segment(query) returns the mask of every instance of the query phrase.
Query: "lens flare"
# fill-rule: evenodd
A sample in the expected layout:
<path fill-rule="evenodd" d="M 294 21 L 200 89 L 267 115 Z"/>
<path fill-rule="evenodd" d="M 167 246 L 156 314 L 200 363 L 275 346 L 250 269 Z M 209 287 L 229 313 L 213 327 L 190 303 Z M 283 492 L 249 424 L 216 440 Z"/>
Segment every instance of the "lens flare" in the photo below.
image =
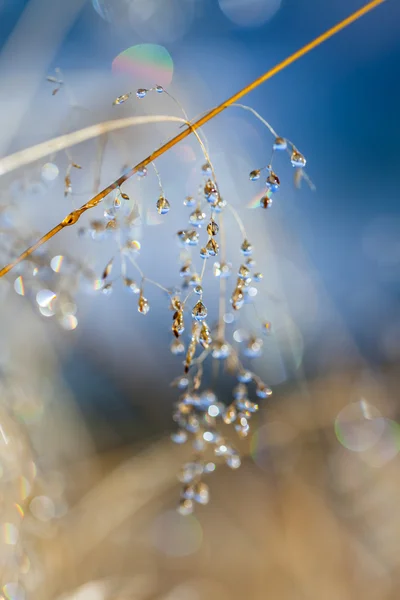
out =
<path fill-rule="evenodd" d="M 116 74 L 125 74 L 129 75 L 133 83 L 140 87 L 151 87 L 157 84 L 164 86 L 170 85 L 173 77 L 173 61 L 168 51 L 162 46 L 154 44 L 140 44 L 131 47 L 119 54 L 114 60 L 112 64 L 112 71 Z"/>

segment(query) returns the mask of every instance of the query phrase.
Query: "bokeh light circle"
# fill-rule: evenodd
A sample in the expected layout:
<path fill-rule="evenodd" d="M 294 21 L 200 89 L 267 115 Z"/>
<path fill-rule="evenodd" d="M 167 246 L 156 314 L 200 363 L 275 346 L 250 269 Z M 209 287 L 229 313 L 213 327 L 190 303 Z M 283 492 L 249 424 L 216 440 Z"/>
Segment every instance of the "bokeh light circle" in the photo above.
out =
<path fill-rule="evenodd" d="M 281 0 L 218 0 L 220 8 L 226 17 L 236 24 L 243 27 L 254 27 L 261 26 L 273 17 L 279 9 L 281 5 Z"/>
<path fill-rule="evenodd" d="M 151 87 L 157 84 L 166 87 L 170 85 L 173 77 L 173 61 L 168 51 L 162 46 L 154 44 L 140 44 L 131 47 L 119 54 L 114 60 L 112 64 L 112 71 L 116 74 L 124 74 L 129 76 L 133 84 L 135 84 L 139 87 Z"/>
<path fill-rule="evenodd" d="M 339 442 L 347 449 L 356 452 L 364 452 L 374 446 L 380 440 L 385 428 L 385 420 L 374 406 L 368 404 L 364 399 L 350 404 L 343 408 L 337 416 L 334 425 L 336 435 Z"/>

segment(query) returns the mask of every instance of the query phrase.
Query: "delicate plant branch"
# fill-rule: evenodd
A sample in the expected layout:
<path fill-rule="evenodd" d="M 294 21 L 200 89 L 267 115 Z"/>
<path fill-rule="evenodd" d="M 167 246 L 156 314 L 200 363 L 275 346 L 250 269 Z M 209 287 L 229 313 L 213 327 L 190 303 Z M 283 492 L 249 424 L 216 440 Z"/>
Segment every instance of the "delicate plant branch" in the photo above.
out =
<path fill-rule="evenodd" d="M 137 171 L 144 168 L 171 148 L 194 132 L 227 108 L 236 103 L 243 97 L 321 44 L 384 2 L 386 0 L 373 0 L 349 16 L 282 61 L 227 100 L 211 110 L 192 124 L 188 123 L 185 129 L 103 190 L 78 209 L 73 211 L 58 224 L 12 262 L 0 270 L 0 277 L 4 276 L 15 266 L 28 257 L 37 249 L 64 228 L 75 224 L 84 212 L 98 205 L 110 192 L 119 187 Z M 32 162 L 53 151 L 69 147 L 65 140 L 70 136 L 63 136 L 56 139 L 56 144 L 50 148 L 48 142 L 35 147 L 36 153 L 31 150 L 25 151 L 0 160 L 0 175 L 28 162 Z M 138 117 L 129 119 L 123 119 L 91 127 L 71 135 L 76 137 L 76 143 L 89 139 L 113 130 L 126 127 L 128 123 L 135 124 L 147 122 L 172 121 L 182 122 L 182 119 L 171 117 Z"/>

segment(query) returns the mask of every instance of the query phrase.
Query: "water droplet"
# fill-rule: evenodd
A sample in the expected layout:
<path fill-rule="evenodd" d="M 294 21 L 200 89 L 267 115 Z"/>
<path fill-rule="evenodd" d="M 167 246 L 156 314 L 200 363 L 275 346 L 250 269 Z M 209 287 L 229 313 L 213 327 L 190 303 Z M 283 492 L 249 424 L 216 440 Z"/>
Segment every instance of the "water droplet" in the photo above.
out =
<path fill-rule="evenodd" d="M 266 180 L 266 185 L 268 189 L 272 192 L 277 192 L 280 186 L 280 181 L 277 175 L 272 171 L 271 171 Z"/>
<path fill-rule="evenodd" d="M 206 259 L 209 258 L 209 255 L 206 247 L 204 247 L 200 249 L 200 256 L 202 259 Z"/>
<path fill-rule="evenodd" d="M 237 413 L 236 409 L 234 405 L 231 405 L 225 409 L 223 416 L 223 419 L 226 424 L 231 424 L 235 421 L 237 417 Z"/>
<path fill-rule="evenodd" d="M 112 283 L 108 283 L 101 288 L 101 292 L 105 295 L 109 295 L 113 292 Z"/>
<path fill-rule="evenodd" d="M 131 94 L 132 93 L 126 93 L 128 94 L 124 94 L 118 97 L 114 100 L 113 105 L 118 105 L 122 104 L 128 100 Z"/>
<path fill-rule="evenodd" d="M 306 164 L 306 160 L 304 156 L 299 152 L 297 150 L 293 150 L 292 154 L 291 155 L 291 162 L 293 167 L 299 167 L 303 168 Z"/>
<path fill-rule="evenodd" d="M 208 223 L 207 228 L 207 232 L 210 236 L 214 236 L 218 234 L 219 228 L 216 222 L 212 220 Z"/>
<path fill-rule="evenodd" d="M 141 178 L 147 176 L 147 174 L 148 172 L 146 167 L 142 167 L 137 170 L 137 176 Z"/>
<path fill-rule="evenodd" d="M 245 265 L 241 265 L 239 268 L 238 273 L 238 277 L 242 279 L 247 279 L 249 276 L 250 272 L 249 268 Z"/>
<path fill-rule="evenodd" d="M 192 313 L 193 320 L 194 319 L 200 321 L 204 320 L 207 316 L 208 312 L 207 313 L 207 309 L 204 304 L 200 301 L 199 300 L 193 308 Z"/>
<path fill-rule="evenodd" d="M 140 99 L 144 98 L 146 95 L 148 91 L 148 90 L 143 88 L 139 88 L 136 92 L 136 96 Z"/>
<path fill-rule="evenodd" d="M 230 276 L 232 271 L 232 264 L 230 263 L 223 263 L 215 262 L 213 268 L 214 276 L 224 278 L 226 278 Z"/>
<path fill-rule="evenodd" d="M 169 212 L 170 208 L 170 204 L 168 200 L 162 195 L 160 195 L 156 205 L 158 213 L 161 214 L 165 214 Z"/>
<path fill-rule="evenodd" d="M 266 398 L 272 395 L 272 391 L 269 387 L 262 383 L 259 383 L 257 386 L 256 391 L 256 395 L 261 398 Z"/>
<path fill-rule="evenodd" d="M 138 284 L 133 280 L 129 278 L 124 278 L 123 280 L 124 284 L 129 290 L 135 294 L 137 294 L 140 292 L 140 288 Z"/>
<path fill-rule="evenodd" d="M 203 290 L 202 286 L 198 285 L 196 287 L 195 285 L 194 291 L 197 295 L 201 295 L 203 294 Z"/>
<path fill-rule="evenodd" d="M 212 173 L 211 165 L 207 162 L 203 164 L 201 169 L 204 175 L 211 175 Z"/>
<path fill-rule="evenodd" d="M 175 355 L 180 355 L 184 354 L 185 350 L 185 346 L 184 343 L 180 340 L 175 340 L 171 343 L 170 347 L 171 353 Z"/>
<path fill-rule="evenodd" d="M 215 239 L 214 238 L 210 238 L 206 245 L 206 250 L 209 256 L 213 256 L 217 255 L 219 250 L 219 246 Z"/>
<path fill-rule="evenodd" d="M 197 208 L 191 213 L 189 217 L 189 221 L 193 226 L 197 227 L 201 227 L 203 224 L 206 218 L 206 214 L 199 208 Z"/>
<path fill-rule="evenodd" d="M 251 181 L 255 181 L 259 179 L 260 177 L 260 170 L 254 170 L 249 173 L 249 178 Z"/>
<path fill-rule="evenodd" d="M 263 279 L 263 274 L 260 272 L 254 273 L 254 277 L 253 275 L 254 281 L 259 282 Z"/>
<path fill-rule="evenodd" d="M 145 315 L 149 312 L 150 308 L 150 306 L 148 300 L 141 294 L 138 301 L 138 312 Z"/>
<path fill-rule="evenodd" d="M 250 371 L 242 371 L 238 373 L 237 378 L 239 382 L 244 383 L 248 383 L 252 380 L 253 376 L 252 372 Z"/>
<path fill-rule="evenodd" d="M 205 505 L 209 502 L 209 489 L 208 485 L 203 482 L 199 482 L 196 486 L 195 490 L 195 494 L 194 498 L 197 503 Z"/>
<path fill-rule="evenodd" d="M 107 278 L 111 273 L 113 265 L 113 259 L 114 261 L 113 257 L 107 264 L 104 269 L 103 271 L 102 278 L 103 280 L 107 279 Z"/>
<path fill-rule="evenodd" d="M 193 513 L 194 507 L 193 501 L 191 499 L 183 498 L 182 498 L 177 509 L 180 514 L 185 516 Z"/>
<path fill-rule="evenodd" d="M 222 360 L 226 359 L 230 354 L 231 352 L 231 348 L 230 346 L 227 342 L 218 340 L 214 342 L 212 352 L 212 357 L 217 359 Z"/>
<path fill-rule="evenodd" d="M 287 141 L 283 138 L 279 136 L 275 139 L 273 146 L 273 149 L 279 151 L 286 150 L 287 146 Z"/>
<path fill-rule="evenodd" d="M 241 465 L 241 460 L 239 455 L 237 454 L 232 454 L 226 458 L 226 465 L 232 469 L 238 469 Z"/>
<path fill-rule="evenodd" d="M 272 205 L 273 201 L 267 194 L 260 199 L 260 207 L 266 209 L 270 207 Z"/>
<path fill-rule="evenodd" d="M 271 332 L 272 328 L 272 326 L 271 322 L 267 321 L 262 323 L 262 329 L 265 334 L 269 334 Z"/>
<path fill-rule="evenodd" d="M 187 441 L 188 437 L 187 432 L 183 430 L 178 430 L 178 431 L 171 434 L 171 439 L 174 443 L 181 444 L 185 443 Z"/>
<path fill-rule="evenodd" d="M 184 200 L 184 206 L 191 207 L 195 205 L 196 203 L 195 199 L 193 197 L 189 196 L 187 196 Z"/>
<path fill-rule="evenodd" d="M 248 256 L 250 256 L 251 255 L 253 251 L 253 247 L 251 243 L 246 239 L 242 242 L 241 249 L 243 255 Z"/>
<path fill-rule="evenodd" d="M 217 213 L 219 213 L 225 208 L 227 204 L 225 200 L 223 198 L 219 197 L 217 201 L 213 204 L 214 211 Z"/>
<path fill-rule="evenodd" d="M 158 85 L 155 87 L 155 91 L 158 93 L 162 93 L 164 92 L 164 88 L 160 85 Z"/>

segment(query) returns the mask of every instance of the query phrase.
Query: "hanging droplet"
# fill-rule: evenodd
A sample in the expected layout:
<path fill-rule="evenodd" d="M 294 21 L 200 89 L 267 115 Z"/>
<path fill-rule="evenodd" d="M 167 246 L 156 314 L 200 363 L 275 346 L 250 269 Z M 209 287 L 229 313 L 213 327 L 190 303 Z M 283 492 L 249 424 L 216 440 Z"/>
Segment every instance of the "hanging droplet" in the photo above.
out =
<path fill-rule="evenodd" d="M 209 258 L 209 254 L 206 247 L 202 247 L 200 250 L 200 256 L 202 259 L 206 259 Z"/>
<path fill-rule="evenodd" d="M 189 217 L 189 221 L 193 226 L 200 227 L 202 226 L 206 218 L 206 214 L 199 208 L 197 208 L 191 213 Z"/>
<path fill-rule="evenodd" d="M 232 469 L 238 469 L 241 465 L 241 460 L 239 455 L 235 453 L 231 454 L 233 455 L 227 456 L 226 461 L 227 466 L 231 468 Z"/>
<path fill-rule="evenodd" d="M 101 292 L 105 295 L 109 295 L 111 294 L 113 289 L 112 287 L 112 283 L 108 283 L 101 288 Z"/>
<path fill-rule="evenodd" d="M 189 281 L 189 285 L 192 287 L 194 287 L 201 284 L 201 279 L 199 275 L 195 273 L 195 274 L 192 275 Z"/>
<path fill-rule="evenodd" d="M 248 278 L 250 274 L 250 272 L 249 268 L 245 265 L 241 265 L 239 268 L 238 273 L 239 278 L 244 279 Z"/>
<path fill-rule="evenodd" d="M 122 104 L 128 100 L 131 94 L 132 93 L 126 93 L 128 94 L 124 94 L 118 97 L 114 100 L 113 105 L 118 105 Z"/>
<path fill-rule="evenodd" d="M 249 268 L 253 268 L 256 264 L 256 262 L 253 257 L 252 259 L 251 257 L 246 259 L 246 264 Z"/>
<path fill-rule="evenodd" d="M 162 195 L 160 195 L 156 205 L 158 213 L 161 214 L 165 214 L 169 212 L 170 208 L 170 204 L 168 200 Z"/>
<path fill-rule="evenodd" d="M 140 288 L 138 284 L 133 280 L 129 278 L 124 277 L 123 280 L 124 284 L 132 293 L 137 294 L 140 292 Z"/>
<path fill-rule="evenodd" d="M 213 204 L 214 211 L 217 213 L 219 213 L 225 208 L 227 204 L 225 200 L 223 198 L 219 197 L 217 201 Z"/>
<path fill-rule="evenodd" d="M 253 380 L 253 375 L 251 371 L 242 371 L 238 373 L 237 378 L 239 382 L 244 383 L 248 383 Z"/>
<path fill-rule="evenodd" d="M 209 203 L 213 203 L 217 201 L 219 197 L 219 195 L 214 182 L 210 179 L 209 178 L 204 187 L 204 193 L 205 197 Z"/>
<path fill-rule="evenodd" d="M 183 277 L 189 276 L 191 272 L 191 263 L 189 262 L 182 266 L 179 272 L 180 276 Z"/>
<path fill-rule="evenodd" d="M 146 95 L 148 91 L 148 90 L 143 88 L 139 88 L 136 92 L 136 96 L 140 99 L 144 98 Z"/>
<path fill-rule="evenodd" d="M 263 342 L 261 339 L 257 338 L 251 337 L 247 343 L 247 344 L 243 351 L 244 355 L 249 357 L 250 358 L 255 358 L 260 356 L 262 351 Z"/>
<path fill-rule="evenodd" d="M 216 222 L 212 220 L 208 223 L 207 228 L 207 232 L 210 236 L 214 236 L 218 234 L 219 228 Z"/>
<path fill-rule="evenodd" d="M 267 386 L 263 383 L 258 383 L 257 386 L 256 391 L 256 395 L 261 398 L 266 398 L 272 395 L 272 390 Z"/>
<path fill-rule="evenodd" d="M 170 348 L 172 354 L 176 355 L 180 355 L 184 354 L 185 350 L 185 345 L 181 340 L 177 339 L 171 343 Z"/>
<path fill-rule="evenodd" d="M 215 239 L 214 238 L 210 238 L 206 245 L 206 249 L 208 253 L 209 256 L 215 256 L 218 254 L 219 250 L 219 246 Z"/>
<path fill-rule="evenodd" d="M 161 85 L 157 85 L 155 88 L 155 91 L 158 93 L 163 93 L 165 91 L 163 87 Z"/>
<path fill-rule="evenodd" d="M 223 414 L 223 419 L 226 424 L 231 424 L 236 420 L 237 416 L 237 412 L 235 407 L 232 403 L 232 405 L 228 406 Z"/>
<path fill-rule="evenodd" d="M 137 170 L 137 175 L 141 178 L 147 176 L 147 169 L 146 167 L 142 167 Z"/>
<path fill-rule="evenodd" d="M 117 192 L 114 199 L 113 204 L 114 209 L 117 210 L 121 208 L 122 204 L 121 196 L 120 192 Z"/>
<path fill-rule="evenodd" d="M 214 276 L 217 277 L 226 278 L 230 276 L 232 271 L 232 264 L 230 263 L 223 263 L 215 262 L 213 266 L 213 268 Z"/>
<path fill-rule="evenodd" d="M 192 315 L 193 319 L 200 321 L 204 320 L 207 316 L 208 313 L 206 308 L 202 301 L 198 301 L 194 307 L 193 306 Z"/>
<path fill-rule="evenodd" d="M 260 199 L 260 207 L 265 209 L 269 208 L 272 204 L 273 200 L 267 194 Z"/>
<path fill-rule="evenodd" d="M 113 261 L 114 259 L 112 257 L 103 270 L 102 279 L 105 280 L 111 273 L 113 265 Z"/>
<path fill-rule="evenodd" d="M 251 243 L 246 239 L 242 242 L 241 249 L 242 253 L 246 256 L 250 256 L 251 255 L 253 251 L 253 247 Z"/>
<path fill-rule="evenodd" d="M 287 141 L 282 137 L 278 136 L 275 140 L 273 145 L 273 149 L 279 151 L 286 150 L 287 146 Z"/>
<path fill-rule="evenodd" d="M 194 509 L 194 505 L 192 500 L 187 498 L 182 498 L 177 509 L 180 514 L 184 516 L 186 516 L 192 514 Z"/>
<path fill-rule="evenodd" d="M 195 205 L 196 204 L 196 200 L 192 197 L 191 196 L 187 196 L 184 200 L 184 206 L 191 207 Z"/>
<path fill-rule="evenodd" d="M 261 174 L 260 170 L 257 169 L 250 172 L 249 177 L 249 178 L 251 181 L 255 181 L 259 179 Z"/>
<path fill-rule="evenodd" d="M 204 175 L 211 175 L 212 173 L 211 165 L 207 162 L 203 164 L 201 169 Z"/>
<path fill-rule="evenodd" d="M 227 359 L 231 352 L 231 348 L 229 344 L 225 341 L 222 341 L 218 340 L 214 342 L 212 352 L 212 357 L 221 360 Z"/>
<path fill-rule="evenodd" d="M 211 333 L 209 328 L 206 322 L 204 321 L 203 321 L 200 333 L 199 340 L 199 341 L 203 348 L 208 349 L 208 348 L 212 342 Z"/>
<path fill-rule="evenodd" d="M 150 308 L 150 306 L 147 299 L 141 294 L 138 301 L 138 312 L 145 315 L 149 312 Z"/>
<path fill-rule="evenodd" d="M 266 185 L 269 190 L 274 193 L 277 192 L 280 186 L 280 181 L 277 175 L 272 171 L 271 171 L 266 180 Z"/>
<path fill-rule="evenodd" d="M 188 435 L 186 431 L 182 430 L 178 430 L 178 431 L 171 434 L 171 439 L 174 443 L 181 444 L 185 443 L 188 439 Z"/>
<path fill-rule="evenodd" d="M 203 482 L 199 482 L 196 486 L 195 491 L 195 495 L 194 497 L 195 501 L 203 505 L 208 503 L 209 501 L 209 489 L 208 485 Z"/>
<path fill-rule="evenodd" d="M 306 160 L 304 156 L 299 152 L 297 150 L 293 150 L 292 154 L 291 155 L 291 163 L 293 167 L 297 167 L 304 168 L 306 164 Z"/>
<path fill-rule="evenodd" d="M 115 209 L 113 205 L 112 207 L 108 208 L 105 209 L 103 214 L 105 219 L 108 221 L 114 220 L 116 215 Z"/>
<path fill-rule="evenodd" d="M 254 280 L 254 281 L 259 282 L 263 279 L 263 274 L 261 272 L 257 272 L 256 274 L 255 272 L 253 276 Z"/>
<path fill-rule="evenodd" d="M 194 287 L 194 293 L 198 295 L 202 295 L 203 294 L 203 290 L 202 286 L 198 285 Z"/>

